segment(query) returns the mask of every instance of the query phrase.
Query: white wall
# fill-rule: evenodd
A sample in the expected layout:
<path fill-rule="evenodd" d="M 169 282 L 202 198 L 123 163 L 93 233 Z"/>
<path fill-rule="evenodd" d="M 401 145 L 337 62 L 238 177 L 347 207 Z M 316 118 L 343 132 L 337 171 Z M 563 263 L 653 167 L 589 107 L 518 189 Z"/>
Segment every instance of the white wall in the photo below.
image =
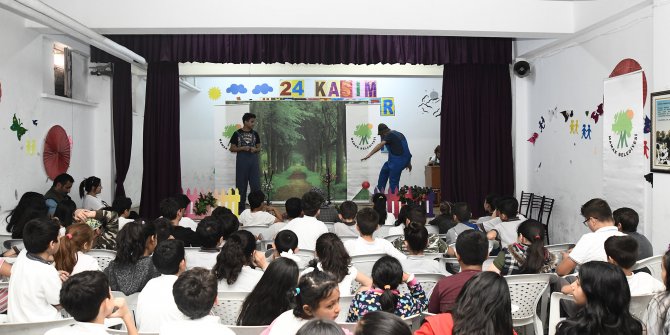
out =
<path fill-rule="evenodd" d="M 51 50 L 44 50 L 44 36 L 24 27 L 24 19 L 0 9 L 0 20 L 2 27 L 0 34 L 0 80 L 2 84 L 2 97 L 0 103 L 0 156 L 0 170 L 3 174 L 0 178 L 0 217 L 13 208 L 22 194 L 27 191 L 46 192 L 53 182 L 47 178 L 43 165 L 41 153 L 46 132 L 54 125 L 61 125 L 72 138 L 73 142 L 70 167 L 68 171 L 75 179 L 76 187 L 84 177 L 95 175 L 101 178 L 103 183 L 103 192 L 100 197 L 111 202 L 112 182 L 110 83 L 109 77 L 88 77 L 88 100 L 99 104 L 93 107 L 42 98 L 44 78 L 49 77 L 44 72 L 44 65 L 48 60 Z M 20 141 L 10 127 L 14 113 L 20 119 L 27 131 Z M 38 152 L 34 155 L 28 155 L 25 149 L 28 140 L 35 140 Z M 74 188 L 70 196 L 80 205 L 81 201 Z M 62 42 L 67 43 L 72 42 L 63 37 Z M 69 44 L 75 49 L 82 46 Z M 33 125 L 32 120 L 37 120 L 37 126 Z M 0 225 L 4 225 L 4 219 Z"/>
<path fill-rule="evenodd" d="M 214 105 L 224 104 L 226 100 L 235 100 L 236 96 L 225 92 L 232 83 L 243 84 L 248 90 L 247 94 L 239 95 L 241 100 L 258 99 L 262 97 L 278 97 L 280 79 L 305 79 L 306 97 L 314 97 L 314 80 L 377 80 L 377 97 L 395 97 L 396 117 L 381 117 L 391 128 L 400 131 L 407 137 L 413 157 L 414 170 L 410 173 L 406 171 L 402 174 L 401 185 L 424 185 L 425 180 L 423 167 L 439 141 L 439 118 L 420 112 L 418 107 L 423 96 L 434 91 L 441 97 L 442 78 L 436 77 L 361 77 L 348 77 L 340 76 L 306 77 L 300 76 L 302 65 L 294 65 L 294 75 L 280 77 L 197 77 L 195 83 L 202 91 L 198 93 L 183 90 L 180 97 L 181 109 L 180 127 L 182 184 L 182 188 L 214 188 L 214 150 L 221 150 L 213 128 L 214 119 L 213 110 Z M 267 83 L 275 89 L 267 95 L 252 95 L 251 92 L 255 84 Z M 224 95 L 214 102 L 207 96 L 211 87 L 218 87 Z M 369 180 L 374 186 L 376 180 Z M 231 186 L 234 185 L 234 180 L 230 180 Z"/>
<path fill-rule="evenodd" d="M 555 198 L 556 202 L 550 222 L 551 243 L 574 242 L 586 231 L 579 210 L 583 203 L 594 197 L 603 197 L 602 128 L 603 122 L 594 123 L 584 112 L 594 111 L 603 98 L 603 83 L 620 60 L 631 57 L 640 63 L 648 78 L 652 77 L 652 7 L 648 7 L 582 36 L 576 36 L 574 41 L 545 52 L 530 60 L 534 67 L 534 72 L 530 77 L 515 80 L 515 113 L 517 121 L 515 148 L 517 179 L 516 192 L 529 191 Z M 548 110 L 558 107 L 558 112 L 565 110 L 574 110 L 574 118 L 579 120 L 581 124 L 591 124 L 593 140 L 582 140 L 580 135 L 569 135 L 569 125 L 559 113 L 551 122 L 548 117 Z M 639 230 L 650 236 L 651 216 L 650 191 L 647 183 L 648 194 L 630 195 L 636 197 L 647 197 L 646 207 L 635 209 L 648 219 L 640 224 Z M 536 131 L 540 136 L 534 146 L 526 140 Z M 541 133 L 539 127 L 540 116 L 544 116 L 547 122 L 546 129 Z M 645 113 L 649 113 L 649 107 L 645 106 Z M 640 182 L 645 183 L 641 176 Z"/>
<path fill-rule="evenodd" d="M 653 27 L 653 58 L 654 74 L 651 81 L 653 84 L 650 88 L 651 92 L 667 90 L 670 89 L 670 65 L 667 60 L 670 59 L 670 47 L 667 43 L 667 32 L 670 31 L 670 1 L 666 0 L 654 0 Z M 652 243 L 657 254 L 666 251 L 670 242 L 670 229 L 667 228 L 667 223 L 670 218 L 670 206 L 667 205 L 670 198 L 670 174 L 654 173 L 654 186 L 652 191 L 653 197 L 653 220 L 654 224 L 651 230 Z"/>

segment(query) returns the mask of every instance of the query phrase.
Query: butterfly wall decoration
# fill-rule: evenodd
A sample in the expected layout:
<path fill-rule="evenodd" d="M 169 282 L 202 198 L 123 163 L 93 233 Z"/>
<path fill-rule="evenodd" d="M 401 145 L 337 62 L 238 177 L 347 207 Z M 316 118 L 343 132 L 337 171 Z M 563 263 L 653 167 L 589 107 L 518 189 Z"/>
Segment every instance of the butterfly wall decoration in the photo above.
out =
<path fill-rule="evenodd" d="M 23 125 L 21 121 L 16 116 L 14 113 L 12 121 L 12 125 L 10 127 L 11 130 L 16 132 L 18 140 L 20 141 L 22 137 L 27 131 L 27 129 L 23 127 Z"/>

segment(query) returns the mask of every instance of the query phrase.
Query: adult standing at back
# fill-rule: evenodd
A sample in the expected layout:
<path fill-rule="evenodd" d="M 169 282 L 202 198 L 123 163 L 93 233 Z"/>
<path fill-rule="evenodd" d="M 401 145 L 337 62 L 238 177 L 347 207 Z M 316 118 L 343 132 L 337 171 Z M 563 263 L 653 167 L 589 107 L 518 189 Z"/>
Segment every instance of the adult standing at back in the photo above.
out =
<path fill-rule="evenodd" d="M 388 160 L 381 168 L 377 185 L 377 190 L 383 193 L 386 188 L 387 181 L 392 192 L 398 191 L 401 172 L 406 168 L 411 172 L 412 167 L 411 162 L 412 156 L 409 149 L 408 143 L 404 135 L 397 131 L 389 129 L 387 125 L 380 123 L 378 126 L 378 134 L 381 138 L 381 142 L 366 156 L 361 160 L 366 160 L 387 145 L 388 153 Z"/>
<path fill-rule="evenodd" d="M 247 193 L 247 184 L 249 184 L 252 192 L 260 190 L 260 180 L 259 153 L 261 149 L 261 144 L 259 134 L 253 129 L 256 121 L 256 115 L 251 113 L 245 113 L 242 118 L 243 122 L 243 127 L 234 132 L 230 140 L 230 152 L 237 153 L 236 166 L 236 187 L 240 193 L 239 211 L 241 212 L 245 209 L 245 205 Z"/>

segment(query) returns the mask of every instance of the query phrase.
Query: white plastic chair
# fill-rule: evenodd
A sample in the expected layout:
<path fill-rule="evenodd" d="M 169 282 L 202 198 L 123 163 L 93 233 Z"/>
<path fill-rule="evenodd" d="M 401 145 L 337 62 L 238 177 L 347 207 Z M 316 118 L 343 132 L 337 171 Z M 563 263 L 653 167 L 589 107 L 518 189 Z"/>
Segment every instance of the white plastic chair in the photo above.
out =
<path fill-rule="evenodd" d="M 647 308 L 651 300 L 656 294 L 646 294 L 648 295 L 632 296 L 631 299 L 629 309 L 630 313 L 639 320 L 646 320 L 647 312 Z"/>
<path fill-rule="evenodd" d="M 39 322 L 21 323 L 0 323 L 0 334 L 10 334 L 33 335 L 42 335 L 48 330 L 65 326 L 77 323 L 72 317 L 67 319 L 63 319 L 50 321 Z"/>
<path fill-rule="evenodd" d="M 98 249 L 92 249 L 85 254 L 91 256 L 97 260 L 100 270 L 100 271 L 104 271 L 108 266 L 116 257 L 116 252 L 112 250 Z"/>
<path fill-rule="evenodd" d="M 343 243 L 350 240 L 354 240 L 358 239 L 358 236 L 339 236 L 340 239 Z"/>
<path fill-rule="evenodd" d="M 111 291 L 112 295 L 115 299 L 116 298 L 120 297 L 125 299 L 128 309 L 133 312 L 133 316 L 137 308 L 137 302 L 140 291 L 127 296 L 123 292 L 119 291 Z"/>
<path fill-rule="evenodd" d="M 567 243 L 565 244 L 559 244 L 547 245 L 546 247 L 547 251 L 555 255 L 557 262 L 557 264 L 561 262 L 562 260 L 562 252 L 566 251 L 574 247 L 576 245 L 571 243 Z"/>
<path fill-rule="evenodd" d="M 542 300 L 549 288 L 549 284 L 553 274 L 531 274 L 527 275 L 513 275 L 505 277 L 509 287 L 512 304 L 520 307 L 516 312 L 512 313 L 513 325 L 515 327 L 523 326 L 532 324 L 534 327 L 535 334 L 543 334 L 543 326 L 541 318 L 537 314 L 537 309 Z"/>
<path fill-rule="evenodd" d="M 398 239 L 403 237 L 404 236 L 400 234 L 396 234 L 394 235 L 389 235 L 384 237 L 384 239 L 388 240 L 389 242 L 393 242 Z"/>
<path fill-rule="evenodd" d="M 425 292 L 427 297 L 430 297 L 433 290 L 436 285 L 442 278 L 448 277 L 442 274 L 428 273 L 416 273 L 415 277 L 422 287 Z M 406 284 L 402 284 L 398 287 L 401 293 L 409 293 L 409 290 Z"/>
<path fill-rule="evenodd" d="M 366 255 L 361 255 L 351 256 L 351 265 L 357 268 L 359 272 L 368 275 L 366 276 L 371 276 L 371 272 L 375 262 L 387 254 L 368 254 Z"/>
<path fill-rule="evenodd" d="M 384 238 L 389 235 L 389 232 L 390 228 L 395 227 L 391 225 L 382 225 L 374 232 L 373 236 L 376 238 Z"/>
<path fill-rule="evenodd" d="M 342 322 L 346 322 L 346 320 L 350 306 L 354 296 L 352 295 L 340 295 L 339 301 L 340 311 L 339 315 L 338 316 L 334 321 L 338 323 Z"/>
<path fill-rule="evenodd" d="M 645 268 L 649 269 L 653 277 L 662 282 L 664 282 L 661 275 L 662 269 L 661 265 L 663 256 L 662 255 L 658 255 L 647 258 L 638 261 L 633 268 L 633 270 L 637 270 Z"/>
<path fill-rule="evenodd" d="M 249 292 L 218 292 L 218 303 L 213 306 L 212 310 L 212 314 L 221 318 L 221 323 L 225 325 L 235 325 L 237 321 L 241 307 Z"/>
<path fill-rule="evenodd" d="M 266 241 L 272 239 L 275 232 L 274 228 L 270 225 L 261 225 L 257 226 L 241 226 L 239 230 L 245 230 L 251 232 L 257 239 L 260 234 L 262 238 L 260 240 Z M 262 243 L 257 243 L 257 247 L 260 251 L 263 247 Z"/>
<path fill-rule="evenodd" d="M 127 330 L 120 330 L 110 329 L 106 329 L 106 331 L 108 334 L 119 335 L 126 335 L 128 334 Z M 139 332 L 138 335 L 159 335 L 159 333 L 155 333 Z"/>
<path fill-rule="evenodd" d="M 332 233 L 334 230 L 334 222 L 324 222 L 324 224 L 327 228 L 329 230 L 327 231 Z"/>
<path fill-rule="evenodd" d="M 555 292 L 551 294 L 549 311 L 548 334 L 551 335 L 555 335 L 556 331 L 556 326 L 562 319 L 560 316 L 560 300 L 574 301 L 574 297 L 571 295 L 566 295 L 560 292 Z"/>
<path fill-rule="evenodd" d="M 236 326 L 228 325 L 227 327 L 231 329 L 236 335 L 259 335 L 269 326 Z"/>
<path fill-rule="evenodd" d="M 299 256 L 301 260 L 300 264 L 298 264 L 301 270 L 307 267 L 308 263 L 313 259 L 316 258 L 316 254 L 314 250 L 298 249 L 298 252 L 294 255 Z"/>

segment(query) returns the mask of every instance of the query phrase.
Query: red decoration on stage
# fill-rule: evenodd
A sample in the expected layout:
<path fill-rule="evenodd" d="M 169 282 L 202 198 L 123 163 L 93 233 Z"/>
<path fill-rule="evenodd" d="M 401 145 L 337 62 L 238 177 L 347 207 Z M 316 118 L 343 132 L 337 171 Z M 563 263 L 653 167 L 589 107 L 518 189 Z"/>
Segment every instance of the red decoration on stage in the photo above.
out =
<path fill-rule="evenodd" d="M 362 184 L 362 188 L 367 190 L 368 188 L 369 190 L 370 185 L 371 184 L 367 181 L 364 181 Z"/>
<path fill-rule="evenodd" d="M 52 180 L 60 174 L 65 173 L 69 168 L 71 152 L 71 146 L 66 131 L 61 126 L 55 125 L 48 132 L 45 139 L 43 153 L 43 162 L 47 175 Z"/>

